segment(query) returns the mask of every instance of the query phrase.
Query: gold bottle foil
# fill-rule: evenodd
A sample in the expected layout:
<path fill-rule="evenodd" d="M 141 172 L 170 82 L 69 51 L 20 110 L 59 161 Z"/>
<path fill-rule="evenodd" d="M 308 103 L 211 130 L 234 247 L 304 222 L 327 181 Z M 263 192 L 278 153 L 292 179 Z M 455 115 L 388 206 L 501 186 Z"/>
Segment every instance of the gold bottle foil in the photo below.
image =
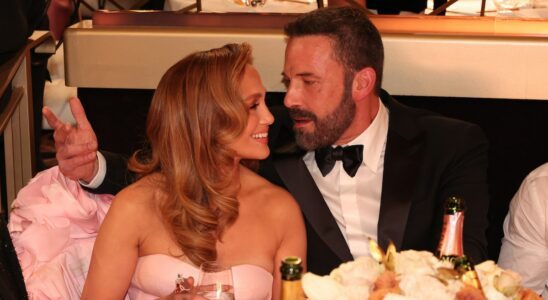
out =
<path fill-rule="evenodd" d="M 482 291 L 482 287 L 478 276 L 476 271 L 474 270 L 470 270 L 463 274 L 461 279 L 464 283 L 469 285 Z"/>
<path fill-rule="evenodd" d="M 282 281 L 282 289 L 281 300 L 299 300 L 306 299 L 304 295 L 304 290 L 303 292 L 301 280 L 285 281 L 286 280 Z"/>

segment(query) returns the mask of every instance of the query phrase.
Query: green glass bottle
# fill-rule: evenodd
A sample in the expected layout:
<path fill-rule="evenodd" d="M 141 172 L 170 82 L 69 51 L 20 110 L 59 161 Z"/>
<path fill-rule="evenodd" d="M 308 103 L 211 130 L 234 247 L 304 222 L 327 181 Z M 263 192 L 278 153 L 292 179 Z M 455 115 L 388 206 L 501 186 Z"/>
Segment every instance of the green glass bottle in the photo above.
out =
<path fill-rule="evenodd" d="M 301 280 L 303 268 L 301 258 L 294 256 L 290 256 L 283 259 L 280 270 L 282 278 L 282 283 L 281 300 L 299 300 L 304 299 L 304 293 L 302 289 Z"/>
<path fill-rule="evenodd" d="M 483 293 L 482 287 L 477 272 L 476 272 L 472 263 L 466 255 L 458 257 L 453 260 L 454 265 L 454 269 L 458 272 L 461 277 L 462 282 L 480 290 Z"/>
<path fill-rule="evenodd" d="M 464 218 L 465 204 L 462 198 L 452 196 L 447 199 L 444 209 L 444 213 L 443 226 L 440 239 L 436 253 L 439 258 L 452 260 L 457 257 L 460 257 L 464 255 L 463 246 L 463 232 Z"/>

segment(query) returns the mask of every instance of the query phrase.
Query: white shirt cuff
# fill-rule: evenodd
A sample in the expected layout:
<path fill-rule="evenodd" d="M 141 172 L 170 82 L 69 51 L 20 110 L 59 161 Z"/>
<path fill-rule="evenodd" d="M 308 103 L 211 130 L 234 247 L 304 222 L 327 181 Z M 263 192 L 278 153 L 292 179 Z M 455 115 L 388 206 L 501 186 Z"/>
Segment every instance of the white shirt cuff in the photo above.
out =
<path fill-rule="evenodd" d="M 80 180 L 79 179 L 79 183 L 83 186 L 91 189 L 95 189 L 99 187 L 103 182 L 105 177 L 107 168 L 106 163 L 106 161 L 103 155 L 98 151 L 97 150 L 98 166 L 98 171 L 96 175 L 89 183 L 85 183 L 84 181 Z"/>

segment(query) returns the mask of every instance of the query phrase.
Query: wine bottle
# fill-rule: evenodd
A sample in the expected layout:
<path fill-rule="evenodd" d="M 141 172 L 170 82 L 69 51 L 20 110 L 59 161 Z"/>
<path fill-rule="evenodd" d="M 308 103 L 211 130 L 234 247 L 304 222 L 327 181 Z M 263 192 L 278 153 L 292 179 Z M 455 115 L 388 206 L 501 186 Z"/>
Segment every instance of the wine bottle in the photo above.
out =
<path fill-rule="evenodd" d="M 457 257 L 460 257 L 464 255 L 463 246 L 463 234 L 464 216 L 465 204 L 463 199 L 453 196 L 448 198 L 445 204 L 444 213 L 443 226 L 440 239 L 437 250 L 437 256 L 441 259 L 447 259 L 452 260 Z"/>
<path fill-rule="evenodd" d="M 280 268 L 282 280 L 281 300 L 299 300 L 304 299 L 304 293 L 302 289 L 301 281 L 302 271 L 303 270 L 301 258 L 294 256 L 290 256 L 282 259 L 282 264 Z"/>

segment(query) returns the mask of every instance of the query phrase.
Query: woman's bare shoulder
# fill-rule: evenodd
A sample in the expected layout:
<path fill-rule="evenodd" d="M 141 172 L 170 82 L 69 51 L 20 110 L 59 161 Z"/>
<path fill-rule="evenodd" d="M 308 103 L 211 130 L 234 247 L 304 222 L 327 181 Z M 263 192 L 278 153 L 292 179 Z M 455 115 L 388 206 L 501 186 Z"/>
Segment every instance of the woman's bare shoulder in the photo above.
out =
<path fill-rule="evenodd" d="M 118 209 L 122 211 L 133 212 L 151 211 L 151 208 L 155 207 L 161 194 L 162 194 L 158 187 L 157 180 L 159 179 L 153 175 L 145 176 L 134 183 L 123 189 L 116 195 L 113 201 L 111 209 Z"/>
<path fill-rule="evenodd" d="M 249 197 L 255 201 L 264 208 L 274 214 L 281 213 L 289 211 L 300 212 L 299 206 L 291 194 L 284 189 L 278 186 L 273 184 L 259 175 L 253 172 L 248 170 L 252 174 L 248 174 L 250 179 L 242 182 L 242 185 L 248 185 L 244 188 L 248 189 Z"/>

